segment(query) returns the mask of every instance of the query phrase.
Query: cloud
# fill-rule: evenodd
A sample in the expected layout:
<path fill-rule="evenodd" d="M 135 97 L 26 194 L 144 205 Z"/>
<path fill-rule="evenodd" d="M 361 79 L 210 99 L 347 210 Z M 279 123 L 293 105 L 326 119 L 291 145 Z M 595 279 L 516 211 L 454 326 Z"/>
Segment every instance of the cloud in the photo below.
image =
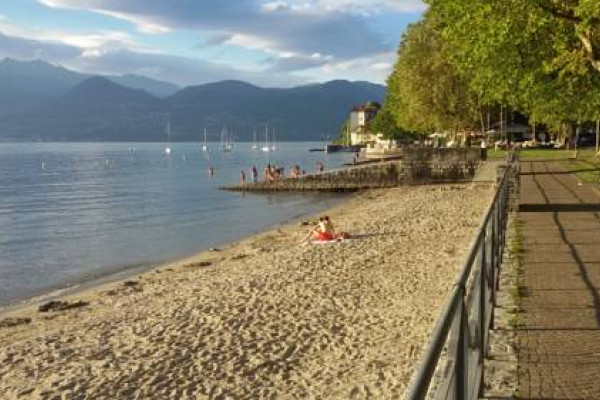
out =
<path fill-rule="evenodd" d="M 102 43 L 110 43 L 111 38 L 98 42 L 92 37 L 84 40 L 69 38 L 66 33 L 53 32 L 63 39 L 66 43 L 52 42 L 7 35 L 0 31 L 0 60 L 6 57 L 23 60 L 39 59 L 74 70 L 90 74 L 107 74 L 111 75 L 134 74 L 141 75 L 182 85 L 187 85 L 212 82 L 227 79 L 239 79 L 263 86 L 291 86 L 308 82 L 305 78 L 276 72 L 266 75 L 261 72 L 234 67 L 221 63 L 176 56 L 154 52 L 137 51 L 135 46 L 129 49 L 124 46 L 112 47 L 97 47 Z M 40 30 L 35 34 L 42 34 Z"/>
<path fill-rule="evenodd" d="M 263 3 L 262 7 L 264 11 L 269 12 L 287 11 L 289 10 L 301 13 L 309 13 L 313 14 L 334 12 L 368 16 L 386 12 L 411 13 L 422 13 L 427 7 L 422 0 L 314 0 L 310 1 L 304 0 L 290 0 L 288 1 L 275 1 Z"/>
<path fill-rule="evenodd" d="M 100 30 L 87 34 L 75 34 L 57 30 L 38 29 L 22 26 L 5 21 L 0 20 L 0 31 L 6 35 L 19 38 L 28 39 L 48 44 L 61 44 L 77 48 L 93 49 L 102 51 L 126 48 L 144 50 L 144 47 L 138 45 L 132 37 L 126 33 L 118 31 Z"/>
<path fill-rule="evenodd" d="M 338 79 L 359 80 L 363 80 L 380 83 L 385 83 L 393 67 L 394 62 L 396 58 L 396 53 L 393 51 L 389 52 L 384 52 L 376 55 L 339 62 L 335 61 L 329 62 L 317 68 L 315 72 L 325 80 Z"/>
<path fill-rule="evenodd" d="M 345 60 L 377 54 L 389 50 L 390 45 L 380 34 L 371 28 L 365 16 L 353 11 L 402 10 L 417 10 L 422 8 L 422 2 L 415 0 L 366 0 L 362 2 L 354 0 L 273 1 L 247 0 L 225 1 L 173 0 L 166 2 L 162 0 L 130 0 L 126 2 L 111 0 L 37 0 L 42 4 L 56 8 L 81 9 L 100 13 L 131 22 L 141 30 L 147 32 L 153 31 L 157 32 L 178 29 L 190 30 L 214 37 L 229 37 L 224 41 L 230 45 L 265 52 L 269 56 L 285 54 L 292 54 L 307 57 L 317 52 L 341 60 Z"/>
<path fill-rule="evenodd" d="M 56 43 L 41 42 L 34 40 L 24 38 L 8 36 L 0 32 L 0 59 L 7 58 L 12 58 L 24 60 L 43 59 L 50 62 L 56 63 L 79 56 L 82 52 L 78 48 L 64 44 Z"/>
<path fill-rule="evenodd" d="M 281 72 L 300 71 L 325 65 L 332 60 L 332 56 L 324 56 L 319 53 L 313 53 L 312 55 L 306 56 L 290 55 L 286 57 L 276 57 L 268 58 L 265 62 L 268 66 L 267 72 Z"/>
<path fill-rule="evenodd" d="M 384 37 L 382 32 L 375 29 L 378 16 L 393 17 L 406 13 L 420 13 L 425 7 L 421 0 L 246 0 L 224 1 L 200 0 L 37 0 L 40 4 L 57 9 L 84 10 L 127 21 L 146 35 L 159 35 L 174 31 L 204 38 L 189 51 L 196 50 L 195 57 L 169 55 L 170 49 L 160 50 L 139 45 L 136 33 L 105 30 L 94 30 L 84 34 L 17 27 L 0 18 L 0 32 L 4 33 L 4 42 L 11 42 L 10 50 L 0 43 L 0 53 L 18 58 L 40 58 L 85 72 L 118 74 L 125 73 L 136 73 L 185 85 L 224 79 L 240 79 L 267 86 L 286 86 L 318 80 L 339 78 L 384 81 L 395 58 L 395 41 Z M 152 37 L 144 37 L 143 43 L 153 43 Z"/>

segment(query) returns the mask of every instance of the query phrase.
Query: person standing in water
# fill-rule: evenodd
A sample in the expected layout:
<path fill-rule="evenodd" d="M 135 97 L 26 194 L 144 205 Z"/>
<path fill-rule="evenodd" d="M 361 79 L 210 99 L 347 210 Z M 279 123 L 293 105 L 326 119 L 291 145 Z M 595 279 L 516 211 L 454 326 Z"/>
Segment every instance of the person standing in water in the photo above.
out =
<path fill-rule="evenodd" d="M 252 183 L 253 182 L 257 182 L 258 178 L 258 173 L 256 165 L 252 165 L 251 172 Z"/>
<path fill-rule="evenodd" d="M 240 180 L 242 184 L 245 184 L 246 180 L 246 176 L 244 170 L 241 170 L 240 175 Z"/>
<path fill-rule="evenodd" d="M 212 178 L 214 174 L 214 168 L 211 166 L 209 166 L 207 170 L 208 174 L 209 177 Z"/>

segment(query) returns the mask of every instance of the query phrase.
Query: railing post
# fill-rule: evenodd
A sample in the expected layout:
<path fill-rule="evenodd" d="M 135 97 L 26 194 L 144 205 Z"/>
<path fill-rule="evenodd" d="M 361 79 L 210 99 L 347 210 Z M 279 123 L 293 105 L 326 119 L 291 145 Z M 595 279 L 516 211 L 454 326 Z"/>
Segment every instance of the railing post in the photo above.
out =
<path fill-rule="evenodd" d="M 466 400 L 469 392 L 468 379 L 468 325 L 468 319 L 466 315 L 466 307 L 464 299 L 465 291 L 465 287 L 460 287 L 461 297 L 458 316 L 459 318 L 458 324 L 457 345 L 456 351 L 455 374 L 456 385 L 455 386 L 455 399 L 460 400 Z"/>
<path fill-rule="evenodd" d="M 485 229 L 480 243 L 481 260 L 480 267 L 481 271 L 480 278 L 481 276 L 480 285 L 480 305 L 479 309 L 480 321 L 480 335 L 481 345 L 484 346 L 485 344 L 485 337 L 484 333 L 486 328 L 485 326 L 486 294 L 486 287 L 489 286 L 487 279 L 486 246 L 485 242 L 486 236 Z"/>
<path fill-rule="evenodd" d="M 496 269 L 496 264 L 497 248 L 498 244 L 497 239 L 497 235 L 498 227 L 497 223 L 498 215 L 498 207 L 500 199 L 498 198 L 493 207 L 493 211 L 490 219 L 491 221 L 491 236 L 490 238 L 491 244 L 490 265 L 492 270 L 494 270 L 494 280 L 491 281 L 494 285 L 497 278 Z M 494 296 L 492 299 L 492 305 L 496 307 L 496 302 Z"/>
<path fill-rule="evenodd" d="M 479 363 L 481 366 L 481 374 L 479 386 L 479 397 L 483 396 L 484 382 L 484 359 L 487 354 L 486 337 L 488 327 L 486 325 L 486 291 L 487 283 L 486 264 L 485 259 L 486 255 L 485 248 L 485 234 L 479 246 L 481 255 L 480 270 L 479 299 L 479 356 Z"/>

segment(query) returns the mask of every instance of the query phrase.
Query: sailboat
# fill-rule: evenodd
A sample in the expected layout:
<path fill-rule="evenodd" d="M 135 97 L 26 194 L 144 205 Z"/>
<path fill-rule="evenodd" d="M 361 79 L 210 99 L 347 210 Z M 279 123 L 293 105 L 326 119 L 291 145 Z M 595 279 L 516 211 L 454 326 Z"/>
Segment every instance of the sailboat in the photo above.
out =
<path fill-rule="evenodd" d="M 273 127 L 273 131 L 272 142 L 271 150 L 275 151 L 276 150 L 276 146 L 275 131 L 275 127 Z"/>
<path fill-rule="evenodd" d="M 226 128 L 223 128 L 222 133 L 221 139 L 222 145 L 222 151 L 227 152 L 231 151 L 233 149 L 233 145 L 231 144 L 229 140 L 228 135 Z"/>
<path fill-rule="evenodd" d="M 168 120 L 167 123 L 166 127 L 167 135 L 167 144 L 165 148 L 165 152 L 167 155 L 171 153 L 171 146 L 170 148 L 171 142 L 171 129 L 170 120 Z"/>
<path fill-rule="evenodd" d="M 268 141 L 268 125 L 266 125 L 265 136 L 265 146 L 262 147 L 262 151 L 267 152 L 271 151 L 270 150 L 269 144 Z"/>
<path fill-rule="evenodd" d="M 258 149 L 258 146 L 256 142 L 256 129 L 254 129 L 253 134 L 253 142 L 252 149 Z"/>
<path fill-rule="evenodd" d="M 208 151 L 207 142 L 207 135 L 206 126 L 204 129 L 204 141 L 202 146 L 202 150 L 204 151 Z"/>

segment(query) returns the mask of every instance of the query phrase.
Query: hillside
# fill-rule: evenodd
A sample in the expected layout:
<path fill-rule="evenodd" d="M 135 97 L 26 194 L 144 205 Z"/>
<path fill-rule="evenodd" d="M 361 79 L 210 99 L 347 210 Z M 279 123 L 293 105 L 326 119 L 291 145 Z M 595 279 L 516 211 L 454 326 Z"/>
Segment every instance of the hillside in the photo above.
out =
<path fill-rule="evenodd" d="M 251 130 L 260 125 L 268 123 L 277 127 L 287 140 L 318 140 L 327 135 L 334 136 L 345 119 L 352 106 L 367 101 L 381 101 L 385 92 L 384 86 L 369 84 L 373 86 L 345 81 L 335 81 L 287 89 L 267 89 L 236 81 L 225 81 L 186 88 L 165 100 L 169 103 L 172 120 L 183 131 L 193 130 L 205 125 L 223 125 L 238 126 L 238 131 L 245 133 L 248 139 Z"/>
<path fill-rule="evenodd" d="M 84 74 L 73 71 L 38 60 L 30 61 L 21 61 L 8 58 L 0 61 L 0 115 L 6 115 L 27 112 L 37 109 L 57 100 L 76 85 L 93 76 Z M 165 97 L 176 92 L 180 88 L 172 84 L 136 75 L 111 76 L 106 78 L 122 86 L 134 89 L 142 89 L 158 97 Z"/>
<path fill-rule="evenodd" d="M 245 82 L 232 80 L 187 87 L 165 98 L 154 95 L 145 90 L 132 88 L 116 83 L 114 77 L 91 77 L 38 61 L 24 62 L 6 60 L 0 64 L 0 88 L 11 88 L 12 92 L 0 90 L 0 140 L 68 140 L 89 141 L 118 140 L 145 141 L 164 140 L 164 128 L 166 121 L 170 119 L 173 127 L 173 140 L 197 140 L 198 132 L 205 127 L 216 133 L 225 125 L 236 132 L 236 140 L 250 140 L 253 129 L 260 129 L 266 124 L 276 127 L 279 140 L 319 140 L 326 136 L 335 136 L 352 106 L 368 101 L 382 101 L 386 87 L 366 82 L 335 81 L 286 89 L 276 88 L 261 88 Z M 158 88 L 167 92 L 173 87 L 150 80 Z M 145 78 L 129 77 L 120 77 L 136 83 L 147 82 Z M 3 101 L 2 96 L 11 100 Z"/>
<path fill-rule="evenodd" d="M 31 112 L 15 115 L 0 117 L 0 128 L 8 138 L 27 140 L 104 141 L 137 140 L 163 140 L 165 135 L 159 133 L 166 117 L 164 104 L 161 100 L 142 90 L 126 88 L 102 77 L 91 77 L 78 84 L 51 104 Z"/>

